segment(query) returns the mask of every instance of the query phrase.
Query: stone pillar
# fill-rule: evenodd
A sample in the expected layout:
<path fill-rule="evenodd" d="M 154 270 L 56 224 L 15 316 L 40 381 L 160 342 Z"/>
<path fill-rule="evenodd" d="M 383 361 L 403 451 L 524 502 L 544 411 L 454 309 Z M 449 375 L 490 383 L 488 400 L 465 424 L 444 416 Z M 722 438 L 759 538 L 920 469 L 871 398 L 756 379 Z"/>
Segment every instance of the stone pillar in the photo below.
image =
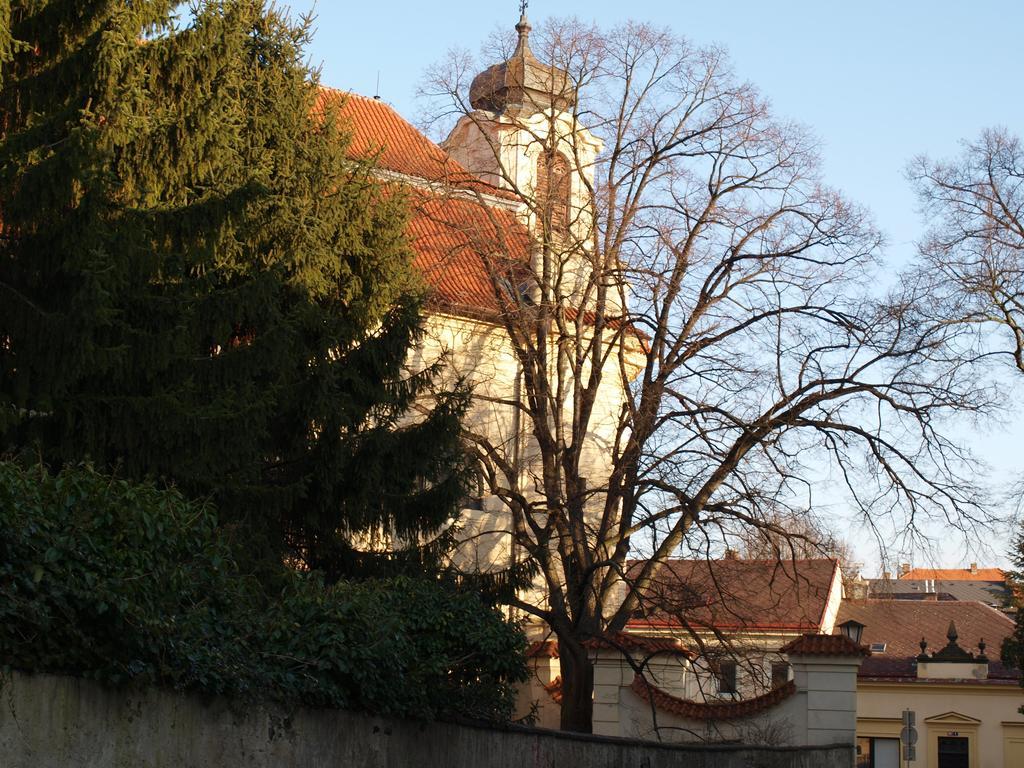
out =
<path fill-rule="evenodd" d="M 793 671 L 798 701 L 791 711 L 794 721 L 794 743 L 812 745 L 850 744 L 851 750 L 855 744 L 856 724 L 856 689 L 857 673 L 864 656 L 871 654 L 868 650 L 839 635 L 804 635 L 779 650 L 788 655 Z"/>
<path fill-rule="evenodd" d="M 613 648 L 601 648 L 590 652 L 594 655 L 594 682 L 593 731 L 594 735 L 622 736 L 620 693 L 623 686 L 631 683 L 633 674 L 621 653 Z M 623 678 L 628 675 L 629 681 Z"/>

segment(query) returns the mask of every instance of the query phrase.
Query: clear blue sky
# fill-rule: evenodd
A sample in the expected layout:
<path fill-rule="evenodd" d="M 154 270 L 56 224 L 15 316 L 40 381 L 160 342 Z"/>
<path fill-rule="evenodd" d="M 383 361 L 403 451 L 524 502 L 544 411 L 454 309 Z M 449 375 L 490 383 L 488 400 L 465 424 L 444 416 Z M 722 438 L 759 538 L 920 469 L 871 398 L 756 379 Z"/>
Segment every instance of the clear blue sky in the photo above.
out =
<path fill-rule="evenodd" d="M 653 0 L 574 2 L 570 0 L 532 0 L 528 13 L 535 24 L 548 16 L 576 16 L 608 27 L 628 18 L 664 25 L 700 44 L 719 43 L 729 50 L 737 75 L 756 84 L 771 101 L 777 114 L 805 124 L 821 139 L 826 179 L 853 199 L 869 207 L 888 238 L 887 261 L 895 267 L 906 262 L 922 229 L 913 197 L 902 175 L 906 162 L 919 152 L 942 157 L 955 154 L 960 139 L 975 137 L 985 126 L 1003 126 L 1024 135 L 1024 99 L 1022 95 L 1024 3 L 1002 1 L 900 0 L 841 3 L 799 1 L 772 3 L 737 0 L 729 3 Z M 426 68 L 455 46 L 477 52 L 481 43 L 498 27 L 511 27 L 518 18 L 518 2 L 351 2 L 289 2 L 294 13 L 316 8 L 318 32 L 310 52 L 314 63 L 322 64 L 324 84 L 373 95 L 379 72 L 381 97 L 412 119 L 420 109 L 414 94 Z M 1010 421 L 985 433 L 966 428 L 963 435 L 992 466 L 998 479 L 1009 480 L 1024 468 L 1024 420 Z M 942 553 L 947 566 L 977 558 L 952 547 Z M 991 560 L 1001 565 L 1008 540 L 997 542 Z M 866 545 L 858 541 L 863 559 L 874 560 Z M 1017 402 L 1024 406 L 1017 383 Z"/>

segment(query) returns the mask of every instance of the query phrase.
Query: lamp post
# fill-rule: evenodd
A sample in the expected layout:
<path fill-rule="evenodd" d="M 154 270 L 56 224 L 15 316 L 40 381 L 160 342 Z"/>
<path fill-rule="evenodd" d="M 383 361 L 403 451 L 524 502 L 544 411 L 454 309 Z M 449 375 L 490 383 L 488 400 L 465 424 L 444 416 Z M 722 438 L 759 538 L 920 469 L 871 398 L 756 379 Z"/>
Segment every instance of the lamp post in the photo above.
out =
<path fill-rule="evenodd" d="M 839 624 L 839 628 L 842 634 L 857 645 L 860 645 L 863 632 L 866 625 L 855 620 L 851 619 Z"/>

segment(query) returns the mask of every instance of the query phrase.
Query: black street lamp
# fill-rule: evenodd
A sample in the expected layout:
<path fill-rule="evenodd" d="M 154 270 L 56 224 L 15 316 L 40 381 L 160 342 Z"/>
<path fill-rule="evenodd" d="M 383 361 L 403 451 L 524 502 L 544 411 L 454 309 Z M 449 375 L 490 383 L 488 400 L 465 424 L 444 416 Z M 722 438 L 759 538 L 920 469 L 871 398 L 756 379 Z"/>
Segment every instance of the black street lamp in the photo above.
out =
<path fill-rule="evenodd" d="M 865 625 L 855 620 L 851 619 L 839 624 L 839 628 L 842 634 L 857 645 L 860 645 L 863 632 Z"/>

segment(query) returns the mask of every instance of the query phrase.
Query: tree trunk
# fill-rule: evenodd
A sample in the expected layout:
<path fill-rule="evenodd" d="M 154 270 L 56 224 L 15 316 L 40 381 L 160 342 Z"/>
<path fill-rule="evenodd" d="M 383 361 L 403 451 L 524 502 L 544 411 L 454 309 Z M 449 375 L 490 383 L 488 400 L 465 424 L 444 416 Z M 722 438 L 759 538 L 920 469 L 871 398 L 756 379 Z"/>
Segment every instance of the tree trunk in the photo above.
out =
<path fill-rule="evenodd" d="M 561 730 L 585 733 L 592 733 L 593 697 L 593 665 L 588 655 L 587 649 L 578 643 L 571 643 L 560 640 L 560 661 L 562 684 L 562 697 L 560 717 L 560 726 Z"/>

